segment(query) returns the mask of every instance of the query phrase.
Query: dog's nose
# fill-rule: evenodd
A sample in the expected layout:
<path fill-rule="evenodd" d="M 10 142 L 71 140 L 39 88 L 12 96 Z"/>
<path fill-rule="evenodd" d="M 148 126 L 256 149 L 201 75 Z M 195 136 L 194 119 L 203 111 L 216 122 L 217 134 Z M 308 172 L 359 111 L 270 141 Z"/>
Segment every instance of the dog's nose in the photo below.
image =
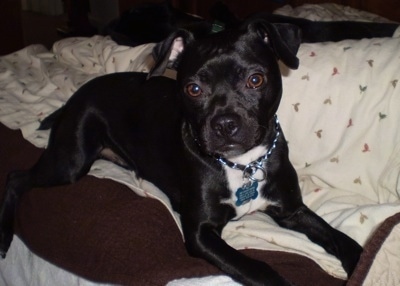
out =
<path fill-rule="evenodd" d="M 221 136 L 232 137 L 239 131 L 240 127 L 240 120 L 237 116 L 233 115 L 221 115 L 214 117 L 211 122 L 211 127 L 217 134 Z"/>

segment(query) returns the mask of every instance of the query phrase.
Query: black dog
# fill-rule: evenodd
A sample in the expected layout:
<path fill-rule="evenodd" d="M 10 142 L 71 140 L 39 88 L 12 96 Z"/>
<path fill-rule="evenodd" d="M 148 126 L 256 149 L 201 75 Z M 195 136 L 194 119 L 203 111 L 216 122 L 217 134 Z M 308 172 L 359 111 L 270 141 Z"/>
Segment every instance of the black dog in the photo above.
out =
<path fill-rule="evenodd" d="M 245 285 L 285 285 L 290 284 L 265 263 L 249 258 L 226 244 L 219 235 L 229 220 L 238 219 L 244 214 L 258 210 L 270 215 L 280 226 L 304 233 L 313 241 L 338 258 L 350 276 L 363 249 L 348 236 L 334 229 L 303 204 L 296 173 L 288 158 L 288 147 L 275 114 L 281 98 L 282 84 L 277 59 L 281 59 L 290 68 L 298 68 L 297 50 L 300 42 L 299 29 L 289 24 L 271 24 L 261 20 L 252 20 L 238 29 L 224 31 L 196 41 L 189 32 L 178 30 L 154 49 L 156 64 L 146 80 L 146 74 L 132 73 L 111 74 L 92 80 L 77 91 L 65 106 L 44 121 L 42 127 L 53 125 L 48 147 L 34 167 L 29 170 L 10 173 L 0 216 L 0 250 L 4 257 L 11 242 L 13 233 L 12 224 L 18 201 L 22 194 L 32 188 L 50 186 L 74 182 L 87 173 L 93 161 L 101 156 L 136 171 L 138 175 L 152 182 L 167 194 L 175 210 L 180 212 L 187 250 L 192 255 L 205 259 Z M 177 81 L 161 76 L 167 67 L 177 70 Z"/>

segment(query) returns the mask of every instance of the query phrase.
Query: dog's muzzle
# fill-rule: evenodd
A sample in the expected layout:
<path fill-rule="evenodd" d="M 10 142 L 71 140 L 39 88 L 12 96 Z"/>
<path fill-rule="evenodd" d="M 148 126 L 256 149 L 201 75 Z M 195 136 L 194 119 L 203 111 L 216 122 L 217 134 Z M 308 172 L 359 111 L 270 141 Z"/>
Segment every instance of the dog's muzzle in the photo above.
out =
<path fill-rule="evenodd" d="M 234 138 L 235 135 L 240 131 L 241 127 L 241 121 L 239 116 L 234 114 L 228 115 L 230 114 L 225 114 L 223 115 L 216 116 L 210 121 L 211 129 L 219 136 L 228 139 Z"/>
<path fill-rule="evenodd" d="M 229 161 L 229 160 L 221 156 L 215 155 L 215 159 L 221 164 L 233 169 L 240 170 L 243 172 L 243 179 L 250 180 L 248 181 L 258 182 L 262 181 L 266 179 L 267 173 L 265 167 L 266 162 L 268 162 L 269 158 L 276 147 L 280 134 L 280 126 L 278 117 L 275 114 L 275 136 L 274 140 L 270 144 L 266 154 L 260 157 L 256 160 L 251 162 L 246 165 L 244 165 Z"/>
<path fill-rule="evenodd" d="M 208 122 L 203 125 L 200 132 L 200 142 L 206 152 L 210 154 L 217 154 L 226 157 L 233 157 L 244 153 L 257 144 L 259 140 L 261 132 L 259 129 L 259 125 L 255 118 L 251 118 L 235 113 L 222 113 L 213 116 Z"/>

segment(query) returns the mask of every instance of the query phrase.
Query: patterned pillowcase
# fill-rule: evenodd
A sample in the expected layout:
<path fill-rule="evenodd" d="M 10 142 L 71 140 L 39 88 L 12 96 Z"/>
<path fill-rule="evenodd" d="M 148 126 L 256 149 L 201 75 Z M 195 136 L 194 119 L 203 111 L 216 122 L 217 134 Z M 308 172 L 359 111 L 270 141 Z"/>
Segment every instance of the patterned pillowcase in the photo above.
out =
<path fill-rule="evenodd" d="M 348 40 L 337 43 L 303 44 L 299 50 L 300 66 L 296 71 L 283 70 L 283 98 L 278 112 L 286 138 L 289 142 L 290 158 L 300 176 L 311 176 L 318 181 L 317 189 L 304 191 L 316 191 L 320 187 L 329 187 L 361 193 L 374 202 L 389 202 L 398 199 L 399 194 L 396 193 L 400 160 L 400 38 L 381 38 L 356 41 Z"/>

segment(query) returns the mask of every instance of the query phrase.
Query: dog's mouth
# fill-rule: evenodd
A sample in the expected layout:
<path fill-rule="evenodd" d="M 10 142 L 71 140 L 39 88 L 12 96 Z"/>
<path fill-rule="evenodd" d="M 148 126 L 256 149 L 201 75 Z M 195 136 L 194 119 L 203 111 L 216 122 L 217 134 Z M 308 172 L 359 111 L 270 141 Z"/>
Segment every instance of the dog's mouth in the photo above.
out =
<path fill-rule="evenodd" d="M 213 143 L 205 141 L 201 142 L 203 140 L 200 140 L 199 145 L 200 148 L 207 154 L 214 157 L 219 157 L 230 158 L 238 156 L 245 153 L 250 149 L 254 146 L 253 145 L 249 146 L 245 144 L 240 143 L 232 141 L 228 142 L 224 140 L 218 140 L 213 142 Z"/>
<path fill-rule="evenodd" d="M 246 152 L 248 150 L 241 144 L 235 143 L 231 143 L 229 144 L 225 144 L 222 146 L 214 150 L 214 156 L 219 156 L 227 158 L 234 157 L 242 154 Z"/>
<path fill-rule="evenodd" d="M 229 138 L 217 136 L 213 133 L 207 136 L 203 136 L 199 141 L 200 148 L 205 152 L 210 155 L 218 157 L 230 158 L 238 156 L 245 153 L 251 149 L 259 143 L 259 134 L 255 132 L 248 132 L 244 136 L 240 136 L 233 138 Z"/>
<path fill-rule="evenodd" d="M 218 157 L 230 158 L 238 156 L 246 152 L 259 144 L 264 133 L 255 120 L 248 120 L 245 125 L 239 116 L 239 119 L 232 116 L 226 116 L 224 113 L 223 116 L 218 116 L 212 117 L 213 119 L 218 118 L 215 121 L 211 120 L 204 124 L 198 125 L 201 126 L 196 133 L 198 135 L 196 140 L 203 152 L 210 155 Z M 229 124 L 233 121 L 234 128 Z"/>

